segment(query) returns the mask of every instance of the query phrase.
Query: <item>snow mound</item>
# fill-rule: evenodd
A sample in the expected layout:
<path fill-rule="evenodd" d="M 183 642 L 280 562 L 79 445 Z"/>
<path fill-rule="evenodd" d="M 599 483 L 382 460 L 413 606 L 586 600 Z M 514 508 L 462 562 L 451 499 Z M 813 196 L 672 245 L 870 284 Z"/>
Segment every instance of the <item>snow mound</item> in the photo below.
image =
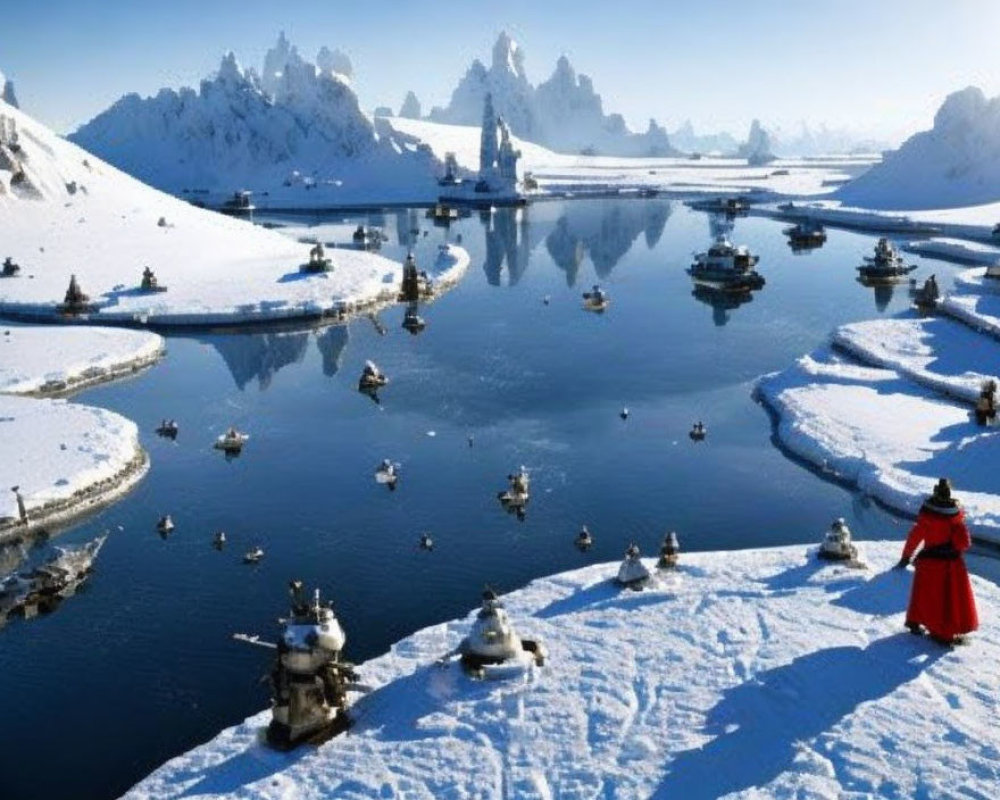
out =
<path fill-rule="evenodd" d="M 977 205 L 1000 200 L 1000 98 L 987 99 L 979 88 L 969 87 L 948 96 L 936 114 L 932 130 L 916 133 L 895 151 L 886 155 L 883 163 L 841 189 L 838 196 L 845 202 L 870 208 L 921 209 Z"/>
<path fill-rule="evenodd" d="M 0 331 L 0 392 L 8 394 L 60 394 L 128 374 L 159 359 L 165 348 L 163 337 L 148 332 L 83 326 L 11 326 Z M 55 354 L 57 363 L 52 363 Z"/>
<path fill-rule="evenodd" d="M 223 57 L 217 74 L 201 82 L 199 89 L 161 90 L 154 98 L 128 94 L 70 136 L 71 140 L 137 178 L 169 192 L 219 204 L 232 191 L 249 188 L 263 195 L 257 204 L 273 207 L 313 207 L 363 200 L 375 185 L 390 193 L 408 192 L 411 199 L 431 199 L 439 166 L 425 151 L 411 149 L 377 132 L 372 120 L 363 113 L 349 81 L 350 63 L 343 54 L 323 49 L 314 65 L 304 59 L 282 34 L 266 55 L 261 75 L 240 66 L 232 52 Z"/>
<path fill-rule="evenodd" d="M 894 796 L 992 796 L 997 778 L 998 702 L 989 677 L 1000 654 L 1000 640 L 991 626 L 976 634 L 972 646 L 951 651 L 902 631 L 911 574 L 888 569 L 899 557 L 900 543 L 860 543 L 869 571 L 823 564 L 804 546 L 738 552 L 689 554 L 651 590 L 633 593 L 610 584 L 618 564 L 603 564 L 539 580 L 503 599 L 521 636 L 544 639 L 550 659 L 526 680 L 476 682 L 463 675 L 454 663 L 436 663 L 468 633 L 471 617 L 419 631 L 359 670 L 374 690 L 354 705 L 352 731 L 322 745 L 283 754 L 264 749 L 258 736 L 270 713 L 263 712 L 160 768 L 126 795 L 129 799 L 297 797 L 518 798 L 575 797 L 656 798 Z M 983 618 L 1000 605 L 1000 587 L 972 578 Z"/>
<path fill-rule="evenodd" d="M 91 501 L 98 502 L 97 488 L 110 491 L 141 478 L 145 462 L 138 440 L 138 431 L 134 423 L 113 412 L 61 400 L 37 399 L 0 395 L 0 439 L 3 443 L 3 457 L 0 461 L 0 535 L 10 532 L 18 514 L 15 495 L 9 488 L 17 485 L 24 499 L 30 519 L 56 513 L 63 508 L 77 509 Z"/>
<path fill-rule="evenodd" d="M 601 97 L 594 89 L 592 80 L 585 75 L 578 75 L 566 57 L 560 57 L 550 78 L 535 87 L 529 82 L 524 67 L 524 52 L 506 32 L 502 32 L 495 43 L 489 69 L 476 59 L 453 91 L 448 107 L 431 109 L 430 119 L 435 122 L 467 126 L 480 125 L 486 95 L 491 94 L 496 111 L 508 124 L 516 136 L 557 151 L 623 156 L 668 156 L 676 154 L 664 129 L 651 120 L 648 129 L 641 133 L 631 132 L 619 114 L 605 114 Z"/>
<path fill-rule="evenodd" d="M 10 255 L 22 268 L 17 278 L 0 278 L 0 312 L 53 319 L 73 273 L 95 309 L 92 319 L 141 324 L 199 324 L 311 318 L 348 313 L 366 305 L 395 298 L 401 279 L 401 265 L 378 255 L 347 249 L 329 253 L 334 269 L 330 272 L 304 275 L 299 267 L 309 259 L 309 246 L 240 220 L 202 210 L 145 186 L 54 134 L 18 110 L 0 103 L 0 115 L 16 122 L 21 148 L 14 170 L 0 165 L 0 213 L 4 215 L 3 257 Z M 167 291 L 150 294 L 139 289 L 143 267 L 149 266 Z M 244 80 L 230 59 L 230 75 L 219 80 Z M 323 86 L 338 92 L 331 77 Z M 15 169 L 25 177 L 14 183 Z M 454 247 L 456 258 L 465 253 Z"/>

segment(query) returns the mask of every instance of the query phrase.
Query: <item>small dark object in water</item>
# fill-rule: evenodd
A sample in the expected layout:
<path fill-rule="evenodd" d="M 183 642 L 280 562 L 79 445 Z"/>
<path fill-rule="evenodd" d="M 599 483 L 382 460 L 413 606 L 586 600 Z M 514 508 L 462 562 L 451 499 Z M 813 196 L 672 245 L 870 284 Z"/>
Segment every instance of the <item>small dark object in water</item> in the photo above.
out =
<path fill-rule="evenodd" d="M 434 545 L 433 541 L 431 537 L 427 532 L 421 535 L 419 542 L 419 549 L 427 551 L 431 551 L 434 549 Z"/>
<path fill-rule="evenodd" d="M 707 429 L 701 421 L 697 421 L 693 426 L 689 434 L 690 438 L 694 441 L 700 441 L 704 440 L 707 434 Z"/>
<path fill-rule="evenodd" d="M 628 407 L 623 407 L 619 415 L 622 420 L 627 420 L 630 413 Z"/>
<path fill-rule="evenodd" d="M 160 436 L 166 438 L 175 439 L 177 436 L 179 431 L 179 427 L 175 420 L 169 420 L 163 419 L 155 432 Z"/>
<path fill-rule="evenodd" d="M 587 526 L 583 525 L 580 531 L 577 535 L 574 541 L 575 546 L 582 552 L 588 551 L 593 546 L 593 538 Z"/>
<path fill-rule="evenodd" d="M 4 261 L 2 267 L 2 271 L 0 271 L 0 277 L 12 277 L 16 275 L 20 272 L 20 266 L 12 260 L 12 259 L 9 255 Z"/>

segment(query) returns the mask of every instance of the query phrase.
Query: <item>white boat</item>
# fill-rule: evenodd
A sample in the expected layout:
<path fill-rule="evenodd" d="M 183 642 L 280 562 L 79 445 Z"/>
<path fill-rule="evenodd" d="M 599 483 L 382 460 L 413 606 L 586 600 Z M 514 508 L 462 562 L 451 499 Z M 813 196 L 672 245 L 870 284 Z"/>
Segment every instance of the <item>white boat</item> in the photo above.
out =
<path fill-rule="evenodd" d="M 243 433 L 234 428 L 230 428 L 227 432 L 217 438 L 214 444 L 215 448 L 225 451 L 227 453 L 237 453 L 241 452 L 242 448 L 249 438 L 249 434 Z"/>
<path fill-rule="evenodd" d="M 752 254 L 746 246 L 735 246 L 723 236 L 719 236 L 707 251 L 695 254 L 694 261 L 687 271 L 696 282 L 710 287 L 735 291 L 748 291 L 762 288 L 765 283 L 764 278 L 754 269 L 760 257 Z"/>
<path fill-rule="evenodd" d="M 375 479 L 377 483 L 388 485 L 390 489 L 394 489 L 399 477 L 398 470 L 398 466 L 387 459 L 384 459 L 375 471 Z"/>
<path fill-rule="evenodd" d="M 254 564 L 259 562 L 264 557 L 264 550 L 258 546 L 246 552 L 243 558 L 244 563 L 249 564 Z"/>
<path fill-rule="evenodd" d="M 174 530 L 175 526 L 171 516 L 168 514 L 162 516 L 158 521 L 156 526 L 158 531 L 162 534 L 168 534 Z"/>

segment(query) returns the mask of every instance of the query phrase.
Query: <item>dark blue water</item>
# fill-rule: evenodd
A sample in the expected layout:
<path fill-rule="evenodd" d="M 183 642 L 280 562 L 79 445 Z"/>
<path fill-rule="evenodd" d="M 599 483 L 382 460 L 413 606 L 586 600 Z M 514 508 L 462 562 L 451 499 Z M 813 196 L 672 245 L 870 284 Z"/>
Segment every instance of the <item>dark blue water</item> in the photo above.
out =
<path fill-rule="evenodd" d="M 759 252 L 767 286 L 740 308 L 717 308 L 694 295 L 684 268 L 711 241 L 707 217 L 661 199 L 541 204 L 463 220 L 449 230 L 473 255 L 469 274 L 456 289 L 421 311 L 429 327 L 416 338 L 401 330 L 402 307 L 379 313 L 384 336 L 369 319 L 315 331 L 170 337 L 166 361 L 135 380 L 89 390 L 77 399 L 114 409 L 137 421 L 152 461 L 151 473 L 127 499 L 59 538 L 75 543 L 117 524 L 87 588 L 51 615 L 0 630 L 0 795 L 5 799 L 115 797 L 157 765 L 267 705 L 268 654 L 230 641 L 233 631 L 273 635 L 291 577 L 322 587 L 333 599 L 348 634 L 347 657 L 363 661 L 419 627 L 467 613 L 485 582 L 509 591 L 534 578 L 596 561 L 618 559 L 631 538 L 652 554 L 666 529 L 676 528 L 687 551 L 815 542 L 834 517 L 845 516 L 858 537 L 902 537 L 907 523 L 789 460 L 773 444 L 770 418 L 751 398 L 752 381 L 818 346 L 837 323 L 901 311 L 910 303 L 904 287 L 880 299 L 854 281 L 855 266 L 874 243 L 870 236 L 832 230 L 825 248 L 793 257 L 777 223 L 752 217 L 736 220 L 733 238 Z M 426 263 L 445 234 L 415 213 L 366 216 L 392 234 L 388 255 L 400 256 L 415 224 L 418 259 Z M 503 512 L 495 499 L 508 473 L 522 463 L 531 470 L 533 498 L 523 523 Z M 378 404 L 355 390 L 362 363 L 371 357 L 392 377 Z M 242 456 L 227 462 L 210 444 L 231 423 L 253 436 Z M 579 295 L 597 279 L 611 292 L 612 306 L 602 317 L 583 312 Z M 392 494 L 372 479 L 383 456 L 402 463 L 400 487 Z M 162 417 L 176 417 L 182 429 L 175 443 L 151 433 Z M 587 556 L 572 548 L 580 524 L 588 523 L 597 543 Z M 166 542 L 153 530 L 158 515 L 170 512 L 178 527 Z M 709 425 L 708 441 L 694 445 L 686 434 L 696 418 Z M 243 566 L 241 554 L 256 544 L 267 552 L 259 567 Z M 929 261 L 918 277 L 934 271 L 946 286 L 953 268 Z M 437 548 L 429 554 L 415 547 L 421 532 L 431 532 Z M 229 535 L 225 551 L 212 549 L 212 534 L 221 528 Z M 627 423 L 617 416 L 623 404 L 632 411 Z M 329 225 L 312 232 L 329 241 Z"/>

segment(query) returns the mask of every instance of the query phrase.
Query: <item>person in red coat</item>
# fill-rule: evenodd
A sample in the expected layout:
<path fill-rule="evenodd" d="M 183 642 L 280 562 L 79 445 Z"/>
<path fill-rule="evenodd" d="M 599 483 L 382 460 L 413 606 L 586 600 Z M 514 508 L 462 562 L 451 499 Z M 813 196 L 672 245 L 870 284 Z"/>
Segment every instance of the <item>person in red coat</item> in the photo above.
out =
<path fill-rule="evenodd" d="M 956 500 L 951 497 L 951 484 L 943 477 L 938 481 L 931 496 L 925 501 L 907 538 L 897 568 L 904 568 L 915 561 L 915 573 L 905 624 L 914 633 L 923 633 L 923 628 L 936 641 L 948 645 L 960 642 L 966 634 L 978 628 L 978 616 L 970 581 L 962 555 L 971 545 L 970 535 L 964 521 L 964 514 Z M 922 547 L 913 559 L 914 553 L 922 542 Z"/>

